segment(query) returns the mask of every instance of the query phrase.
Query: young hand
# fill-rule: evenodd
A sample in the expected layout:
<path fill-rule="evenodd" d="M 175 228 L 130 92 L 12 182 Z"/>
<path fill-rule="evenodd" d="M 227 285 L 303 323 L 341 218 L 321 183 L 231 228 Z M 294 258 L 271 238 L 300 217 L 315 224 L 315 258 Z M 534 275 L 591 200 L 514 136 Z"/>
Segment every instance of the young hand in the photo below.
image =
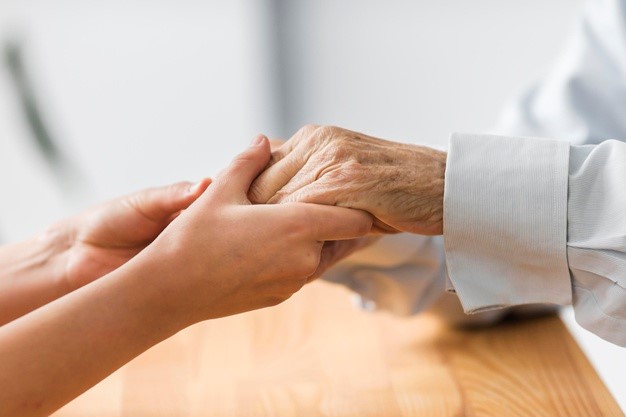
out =
<path fill-rule="evenodd" d="M 46 233 L 53 236 L 54 240 L 67 248 L 64 254 L 66 260 L 65 279 L 72 291 L 118 268 L 136 255 L 154 240 L 165 227 L 204 192 L 210 183 L 211 179 L 205 179 L 195 184 L 183 181 L 163 187 L 144 190 L 96 206 L 77 216 L 61 222 L 49 229 Z"/>
<path fill-rule="evenodd" d="M 163 306 L 169 308 L 186 323 L 229 315 L 273 305 L 284 301 L 301 288 L 319 269 L 324 242 L 358 238 L 368 234 L 372 225 L 372 217 L 363 211 L 304 203 L 292 203 L 277 205 L 252 205 L 247 197 L 249 186 L 270 160 L 270 146 L 266 138 L 260 136 L 255 144 L 236 158 L 226 170 L 222 172 L 208 190 L 170 225 L 137 259 L 135 266 L 150 278 L 144 285 L 157 285 L 166 296 L 162 301 Z"/>

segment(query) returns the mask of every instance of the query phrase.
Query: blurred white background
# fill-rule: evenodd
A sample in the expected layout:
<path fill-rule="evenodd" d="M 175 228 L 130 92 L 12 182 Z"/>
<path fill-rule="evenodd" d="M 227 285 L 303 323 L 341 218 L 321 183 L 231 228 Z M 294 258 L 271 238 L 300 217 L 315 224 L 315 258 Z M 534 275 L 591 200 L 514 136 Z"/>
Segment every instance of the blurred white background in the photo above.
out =
<path fill-rule="evenodd" d="M 0 0 L 0 46 L 4 49 L 0 73 L 0 239 L 6 242 L 25 237 L 93 202 L 148 186 L 215 174 L 260 131 L 275 137 L 287 137 L 305 123 L 333 124 L 400 141 L 425 143 L 444 148 L 450 131 L 482 131 L 494 124 L 505 102 L 545 72 L 555 58 L 568 34 L 581 1 L 566 0 L 509 2 L 498 0 L 453 1 L 296 0 L 113 0 L 101 1 L 57 0 Z M 23 72 L 47 130 L 73 169 L 62 171 L 41 153 L 26 117 L 10 56 L 18 52 L 23 61 Z M 625 363 L 622 351 L 572 326 L 576 335 L 624 408 Z"/>
<path fill-rule="evenodd" d="M 493 124 L 506 100 L 523 86 L 540 77 L 553 60 L 571 25 L 577 4 L 568 0 L 512 2 L 478 0 L 470 2 L 397 0 L 386 2 L 372 0 L 314 1 L 261 0 L 159 1 L 0 0 L 0 42 L 5 54 L 0 71 L 0 188 L 4 197 L 0 209 L 0 237 L 6 241 L 22 238 L 87 204 L 147 186 L 216 174 L 259 131 L 277 137 L 287 137 L 305 123 L 334 124 L 397 140 L 420 142 L 444 147 L 451 131 L 480 131 Z M 54 170 L 37 147 L 25 115 L 7 62 L 6 49 L 18 47 L 40 114 L 51 136 L 75 167 L 69 176 Z"/>

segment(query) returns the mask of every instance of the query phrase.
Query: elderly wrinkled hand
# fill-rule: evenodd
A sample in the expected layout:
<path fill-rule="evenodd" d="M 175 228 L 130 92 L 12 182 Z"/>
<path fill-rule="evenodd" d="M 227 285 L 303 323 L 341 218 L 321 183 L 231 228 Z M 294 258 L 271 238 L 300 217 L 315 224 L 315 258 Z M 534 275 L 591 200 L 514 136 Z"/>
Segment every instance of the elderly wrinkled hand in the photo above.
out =
<path fill-rule="evenodd" d="M 261 203 L 303 202 L 332 205 L 365 210 L 375 216 L 377 229 L 386 232 L 408 232 L 428 235 L 441 234 L 443 226 L 443 196 L 446 153 L 422 146 L 387 141 L 337 127 L 310 125 L 301 129 L 286 143 L 273 151 L 271 160 L 266 169 L 255 181 L 250 190 L 249 197 L 252 202 Z"/>

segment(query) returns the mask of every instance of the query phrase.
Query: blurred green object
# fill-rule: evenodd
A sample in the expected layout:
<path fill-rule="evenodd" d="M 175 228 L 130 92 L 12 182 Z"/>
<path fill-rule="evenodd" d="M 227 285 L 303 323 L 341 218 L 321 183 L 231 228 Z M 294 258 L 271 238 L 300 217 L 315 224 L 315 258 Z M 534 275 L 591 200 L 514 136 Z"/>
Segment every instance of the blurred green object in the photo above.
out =
<path fill-rule="evenodd" d="M 60 151 L 44 122 L 32 87 L 32 83 L 29 78 L 23 62 L 22 51 L 21 45 L 14 41 L 7 41 L 4 47 L 4 57 L 8 66 L 10 73 L 16 87 L 22 109 L 36 145 L 48 162 L 52 165 L 56 167 L 60 164 L 62 159 Z"/>
<path fill-rule="evenodd" d="M 84 179 L 76 165 L 63 151 L 51 133 L 44 120 L 31 79 L 23 58 L 23 45 L 13 39 L 8 39 L 5 43 L 3 50 L 4 59 L 9 69 L 9 73 L 16 88 L 17 95 L 26 123 L 30 130 L 35 147 L 39 150 L 45 161 L 52 170 L 62 189 L 70 195 L 77 195 L 84 187 Z"/>

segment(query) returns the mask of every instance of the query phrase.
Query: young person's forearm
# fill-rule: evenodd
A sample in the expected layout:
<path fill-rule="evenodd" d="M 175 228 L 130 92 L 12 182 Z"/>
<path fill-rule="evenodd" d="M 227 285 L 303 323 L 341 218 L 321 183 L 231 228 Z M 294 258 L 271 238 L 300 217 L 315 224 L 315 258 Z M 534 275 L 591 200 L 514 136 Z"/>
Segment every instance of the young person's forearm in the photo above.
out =
<path fill-rule="evenodd" d="M 0 415 L 40 416 L 47 415 L 79 395 L 136 356 L 150 347 L 174 334 L 185 325 L 172 320 L 172 314 L 158 300 L 164 298 L 150 281 L 150 274 L 132 262 L 107 276 L 20 318 L 0 328 Z"/>
<path fill-rule="evenodd" d="M 145 350 L 193 323 L 275 305 L 285 300 L 301 288 L 319 267 L 324 242 L 363 238 L 372 230 L 372 216 L 359 210 L 302 203 L 271 205 L 252 205 L 247 197 L 250 185 L 270 161 L 271 153 L 267 138 L 259 135 L 246 151 L 238 156 L 209 189 L 187 208 L 146 247 L 118 269 L 0 328 L 0 416 L 39 416 L 49 414 L 93 385 Z"/>
<path fill-rule="evenodd" d="M 69 286 L 65 278 L 65 253 L 67 246 L 60 234 L 52 230 L 43 233 L 25 241 L 0 248 L 0 325 L 7 323 L 27 313 L 64 295 L 70 291 Z"/>

